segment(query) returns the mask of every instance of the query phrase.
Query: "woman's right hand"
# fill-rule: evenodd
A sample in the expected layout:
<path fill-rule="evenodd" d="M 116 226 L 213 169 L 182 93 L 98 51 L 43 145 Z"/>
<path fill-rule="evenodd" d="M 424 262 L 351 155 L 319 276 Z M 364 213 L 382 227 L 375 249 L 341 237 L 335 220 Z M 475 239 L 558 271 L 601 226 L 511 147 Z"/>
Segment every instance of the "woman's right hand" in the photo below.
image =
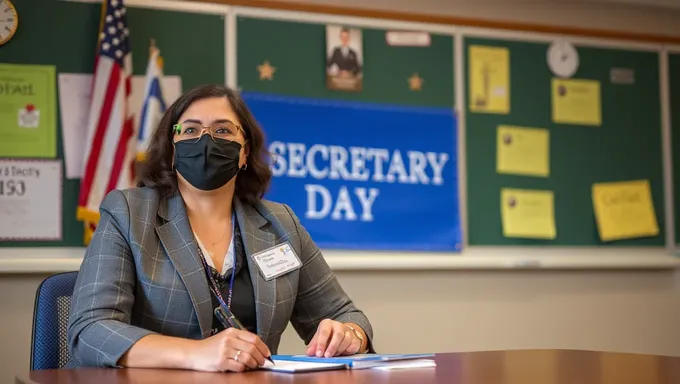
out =
<path fill-rule="evenodd" d="M 194 348 L 191 349 L 189 358 L 192 369 L 201 371 L 220 372 L 228 371 L 237 372 L 241 372 L 247 369 L 253 369 L 263 366 L 265 361 L 265 357 L 270 357 L 271 353 L 269 349 L 258 336 L 247 331 L 239 330 L 232 328 L 228 328 L 206 339 L 195 341 Z"/>

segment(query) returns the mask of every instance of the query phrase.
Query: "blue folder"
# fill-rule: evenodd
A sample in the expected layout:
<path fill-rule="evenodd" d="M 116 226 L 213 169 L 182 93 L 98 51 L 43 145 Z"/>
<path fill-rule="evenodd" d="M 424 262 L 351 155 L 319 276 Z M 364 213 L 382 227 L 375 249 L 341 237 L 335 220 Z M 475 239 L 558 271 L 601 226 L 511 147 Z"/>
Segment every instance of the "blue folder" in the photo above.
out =
<path fill-rule="evenodd" d="M 429 358 L 433 358 L 435 354 L 358 354 L 360 355 L 345 356 L 325 358 L 326 357 L 312 357 L 305 355 L 273 355 L 272 360 L 308 362 L 335 364 L 342 364 L 350 368 L 358 369 L 378 366 L 382 363 L 401 360 L 407 360 Z"/>

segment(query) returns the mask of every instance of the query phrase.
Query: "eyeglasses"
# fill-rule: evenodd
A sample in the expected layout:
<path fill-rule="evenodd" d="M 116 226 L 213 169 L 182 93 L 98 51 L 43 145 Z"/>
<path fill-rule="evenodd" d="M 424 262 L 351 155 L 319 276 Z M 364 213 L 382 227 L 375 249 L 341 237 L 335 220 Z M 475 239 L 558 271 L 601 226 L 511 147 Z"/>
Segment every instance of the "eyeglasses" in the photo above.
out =
<path fill-rule="evenodd" d="M 234 141 L 238 135 L 238 131 L 242 131 L 245 139 L 245 131 L 239 126 L 228 120 L 221 121 L 217 121 L 207 127 L 202 126 L 200 123 L 193 121 L 189 121 L 173 125 L 175 141 L 184 141 L 195 142 L 199 141 L 203 134 L 207 131 L 213 140 L 217 139 L 221 139 L 230 141 Z"/>

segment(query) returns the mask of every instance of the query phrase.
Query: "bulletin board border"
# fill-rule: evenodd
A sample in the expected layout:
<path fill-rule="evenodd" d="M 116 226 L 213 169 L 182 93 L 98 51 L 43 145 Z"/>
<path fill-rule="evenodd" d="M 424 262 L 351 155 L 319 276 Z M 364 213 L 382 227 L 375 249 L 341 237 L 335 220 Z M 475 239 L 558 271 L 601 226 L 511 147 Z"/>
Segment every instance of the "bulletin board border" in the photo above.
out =
<path fill-rule="evenodd" d="M 671 127 L 669 136 L 664 138 L 672 148 L 672 133 L 673 117 L 670 106 L 670 72 L 669 65 L 670 55 L 680 55 L 680 45 L 666 44 L 668 45 L 664 45 L 664 54 L 663 56 L 665 71 L 668 77 L 666 82 L 661 85 L 666 99 L 665 107 L 667 111 L 666 119 L 668 120 L 667 123 Z M 674 238 L 675 243 L 673 251 L 676 255 L 680 255 L 680 244 L 677 243 L 680 239 Z M 675 200 L 673 195 L 671 195 L 670 200 L 671 204 L 669 209 L 671 212 L 675 212 Z M 680 116 L 675 116 L 676 121 L 680 122 Z"/>
<path fill-rule="evenodd" d="M 332 271 L 484 271 L 501 270 L 505 271 L 548 270 L 588 271 L 595 270 L 605 271 L 624 270 L 653 270 L 674 269 L 680 267 L 680 258 L 672 256 L 662 247 L 629 248 L 625 247 L 610 247 L 603 249 L 592 247 L 521 247 L 474 246 L 466 250 L 464 254 L 412 252 L 410 253 L 322 250 L 325 259 Z M 0 252 L 0 274 L 47 274 L 79 270 L 85 251 L 84 247 L 64 247 L 62 248 L 8 248 Z"/>
<path fill-rule="evenodd" d="M 672 135 L 672 124 L 670 108 L 669 57 L 666 47 L 662 47 L 659 56 L 659 85 L 661 105 L 662 141 L 663 172 L 664 180 L 664 195 L 665 209 L 664 213 L 665 225 L 666 248 L 671 251 L 676 250 L 675 227 L 676 229 L 674 202 L 673 158 Z"/>

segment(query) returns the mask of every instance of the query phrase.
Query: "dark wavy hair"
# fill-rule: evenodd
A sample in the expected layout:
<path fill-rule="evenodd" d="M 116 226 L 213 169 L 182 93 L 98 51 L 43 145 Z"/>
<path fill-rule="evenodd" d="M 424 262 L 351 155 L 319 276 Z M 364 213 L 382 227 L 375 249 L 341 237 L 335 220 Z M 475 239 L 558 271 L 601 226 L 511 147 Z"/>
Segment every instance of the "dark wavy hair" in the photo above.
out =
<path fill-rule="evenodd" d="M 191 104 L 198 100 L 217 97 L 225 98 L 229 103 L 239 119 L 247 140 L 245 145 L 250 149 L 246 160 L 247 168 L 239 172 L 236 180 L 235 195 L 243 201 L 253 203 L 262 198 L 267 190 L 272 174 L 268 161 L 269 155 L 265 146 L 265 135 L 252 114 L 238 92 L 222 85 L 207 84 L 195 87 L 183 94 L 168 108 L 150 139 L 144 162 L 141 165 L 139 187 L 145 186 L 157 189 L 163 197 L 167 197 L 177 192 L 177 175 L 173 167 L 173 125 L 177 124 L 179 118 Z"/>

